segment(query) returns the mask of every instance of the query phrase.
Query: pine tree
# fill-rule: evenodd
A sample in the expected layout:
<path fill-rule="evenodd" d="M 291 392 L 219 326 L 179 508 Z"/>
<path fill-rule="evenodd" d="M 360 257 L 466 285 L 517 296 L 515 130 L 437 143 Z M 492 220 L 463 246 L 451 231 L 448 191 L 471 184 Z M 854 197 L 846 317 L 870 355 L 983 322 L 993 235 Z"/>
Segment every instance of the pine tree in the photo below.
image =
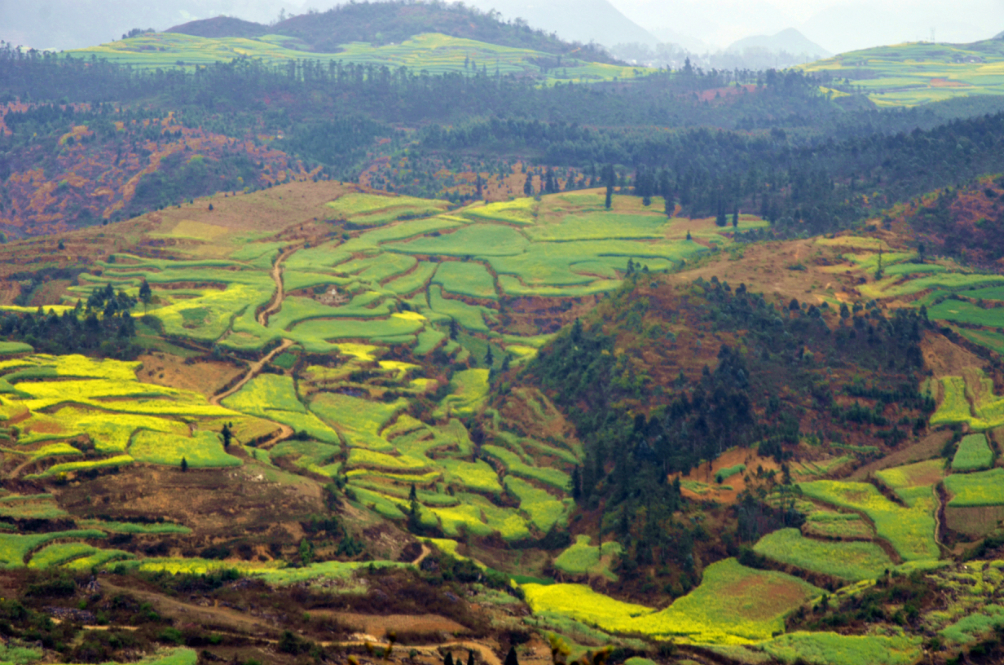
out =
<path fill-rule="evenodd" d="M 233 435 L 231 427 L 232 427 L 232 423 L 225 423 L 221 431 L 221 435 L 223 439 L 223 444 L 225 450 L 229 448 Z"/>
<path fill-rule="evenodd" d="M 511 646 L 505 660 L 504 665 L 519 665 L 518 658 L 514 646 Z"/>
<path fill-rule="evenodd" d="M 527 196 L 531 196 L 534 194 L 533 179 L 532 173 L 527 172 L 524 188 L 524 194 Z"/>
<path fill-rule="evenodd" d="M 476 665 L 475 657 L 474 654 L 473 650 L 469 650 L 468 656 L 467 665 Z"/>
<path fill-rule="evenodd" d="M 733 228 L 738 228 L 739 220 L 739 210 L 738 205 L 736 205 L 733 212 L 732 221 Z"/>
<path fill-rule="evenodd" d="M 142 281 L 139 291 L 139 297 L 144 305 L 144 314 L 146 314 L 147 307 L 152 299 L 152 291 L 145 277 Z"/>
<path fill-rule="evenodd" d="M 494 355 L 490 344 L 488 344 L 488 349 L 485 358 L 485 363 L 488 368 L 492 368 L 494 364 Z"/>
<path fill-rule="evenodd" d="M 182 472 L 187 472 L 187 471 L 189 467 L 186 457 L 182 457 L 180 465 L 180 468 Z"/>
<path fill-rule="evenodd" d="M 459 332 L 458 323 L 457 325 L 456 321 L 451 319 L 449 327 L 449 333 L 450 339 L 455 340 L 457 339 Z"/>
<path fill-rule="evenodd" d="M 447 653 L 444 659 L 444 665 L 454 665 L 454 661 L 451 652 L 447 652 Z"/>

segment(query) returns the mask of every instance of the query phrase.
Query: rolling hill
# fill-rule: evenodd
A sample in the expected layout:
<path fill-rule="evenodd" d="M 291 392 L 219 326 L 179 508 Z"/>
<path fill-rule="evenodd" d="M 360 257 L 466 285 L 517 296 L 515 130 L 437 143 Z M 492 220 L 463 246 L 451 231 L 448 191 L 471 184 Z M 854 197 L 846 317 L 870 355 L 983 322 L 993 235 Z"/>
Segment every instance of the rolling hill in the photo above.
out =
<path fill-rule="evenodd" d="M 726 50 L 740 52 L 748 48 L 758 48 L 773 52 L 783 51 L 793 55 L 804 55 L 815 60 L 820 60 L 831 56 L 832 54 L 807 38 L 795 28 L 789 28 L 774 35 L 760 35 L 748 37 L 737 41 L 730 45 Z"/>
<path fill-rule="evenodd" d="M 844 53 L 802 66 L 803 71 L 831 76 L 836 80 L 831 87 L 837 90 L 864 92 L 878 107 L 914 106 L 963 96 L 1004 95 L 1004 76 L 999 72 L 1004 59 L 1004 41 L 995 39 L 969 44 L 936 44 L 920 42 L 881 47 Z"/>
<path fill-rule="evenodd" d="M 434 33 L 513 48 L 526 49 L 554 54 L 569 54 L 574 51 L 580 59 L 610 63 L 612 59 L 600 49 L 569 43 L 544 32 L 538 24 L 518 24 L 500 21 L 497 16 L 470 8 L 439 3 L 416 3 L 392 0 L 384 2 L 367 2 L 343 4 L 324 12 L 311 12 L 295 16 L 269 26 L 223 18 L 191 22 L 171 28 L 167 32 L 205 37 L 260 37 L 266 34 L 290 38 L 293 49 L 324 53 L 339 53 L 347 43 L 364 42 L 376 47 L 403 42 L 422 34 Z"/>

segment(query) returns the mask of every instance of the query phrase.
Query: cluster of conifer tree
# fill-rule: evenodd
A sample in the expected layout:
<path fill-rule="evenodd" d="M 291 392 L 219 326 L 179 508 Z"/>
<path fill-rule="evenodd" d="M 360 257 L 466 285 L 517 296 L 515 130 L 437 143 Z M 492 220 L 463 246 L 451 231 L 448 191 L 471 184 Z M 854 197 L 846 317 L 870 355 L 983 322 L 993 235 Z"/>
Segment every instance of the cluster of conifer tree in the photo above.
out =
<path fill-rule="evenodd" d="M 110 284 L 104 288 L 95 290 L 85 303 L 80 300 L 73 309 L 65 310 L 61 315 L 52 310 L 46 311 L 40 306 L 35 314 L 10 312 L 0 314 L 0 336 L 11 341 L 22 341 L 32 346 L 37 352 L 57 355 L 78 353 L 120 359 L 133 359 L 142 351 L 135 343 L 136 327 L 130 310 L 137 304 L 134 299 L 121 291 L 116 293 Z"/>

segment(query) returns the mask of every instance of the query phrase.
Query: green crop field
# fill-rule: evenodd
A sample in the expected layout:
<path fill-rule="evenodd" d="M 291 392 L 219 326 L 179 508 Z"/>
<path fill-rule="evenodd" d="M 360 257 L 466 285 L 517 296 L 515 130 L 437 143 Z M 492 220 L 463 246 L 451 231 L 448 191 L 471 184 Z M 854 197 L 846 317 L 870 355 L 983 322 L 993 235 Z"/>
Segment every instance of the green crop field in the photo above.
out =
<path fill-rule="evenodd" d="M 461 417 L 475 415 L 480 409 L 488 395 L 489 389 L 488 381 L 489 369 L 471 369 L 457 372 L 450 381 L 450 394 L 445 397 L 436 412 L 439 416 L 457 416 Z"/>
<path fill-rule="evenodd" d="M 435 33 L 418 34 L 399 43 L 375 45 L 363 42 L 343 43 L 337 53 L 320 53 L 309 50 L 295 50 L 295 41 L 283 35 L 266 35 L 256 38 L 207 38 L 175 33 L 150 33 L 123 40 L 66 52 L 72 57 L 89 59 L 93 56 L 112 62 L 145 69 L 204 66 L 216 62 L 229 62 L 235 59 L 252 58 L 275 64 L 304 60 L 316 61 L 325 66 L 337 62 L 387 67 L 394 71 L 403 66 L 433 73 L 467 73 L 466 59 L 470 58 L 504 74 L 526 75 L 542 73 L 535 61 L 550 54 L 527 49 L 509 47 Z M 631 78 L 651 71 L 642 67 L 630 67 L 588 62 L 569 57 L 564 59 L 562 68 L 549 70 L 547 81 L 551 83 L 559 80 L 585 82 Z"/>
<path fill-rule="evenodd" d="M 393 452 L 393 446 L 379 435 L 379 431 L 398 414 L 409 407 L 409 402 L 402 398 L 390 403 L 378 403 L 346 395 L 330 393 L 321 393 L 316 396 L 310 404 L 310 409 L 341 432 L 350 446 L 364 447 L 379 452 Z"/>
<path fill-rule="evenodd" d="M 809 515 L 803 527 L 803 534 L 828 538 L 854 540 L 872 540 L 875 534 L 873 528 L 863 519 L 859 515 L 851 514 L 820 512 L 814 512 Z"/>
<path fill-rule="evenodd" d="M 240 459 L 226 453 L 218 434 L 214 432 L 198 431 L 191 437 L 168 435 L 146 431 L 140 431 L 135 436 L 129 449 L 131 456 L 138 461 L 171 466 L 179 466 L 183 457 L 190 468 L 207 468 L 241 466 Z"/>
<path fill-rule="evenodd" d="M 879 578 L 887 569 L 894 568 L 893 563 L 878 544 L 867 542 L 830 542 L 806 538 L 796 529 L 782 529 L 762 538 L 753 548 L 757 553 L 770 559 L 811 571 L 825 574 L 849 581 L 856 581 Z"/>
<path fill-rule="evenodd" d="M 923 487 L 928 488 L 940 482 L 945 477 L 945 464 L 943 459 L 934 459 L 903 466 L 880 470 L 875 473 L 876 478 L 889 488 L 895 491 L 903 489 Z"/>
<path fill-rule="evenodd" d="M 943 399 L 937 410 L 930 418 L 930 425 L 947 424 L 966 422 L 972 419 L 971 408 L 965 393 L 965 379 L 961 377 L 946 377 L 941 380 L 943 391 Z"/>
<path fill-rule="evenodd" d="M 976 471 L 990 468 L 993 463 L 994 455 L 984 434 L 974 434 L 963 437 L 960 443 L 951 464 L 952 470 L 957 472 Z"/>
<path fill-rule="evenodd" d="M 24 566 L 24 559 L 36 550 L 49 543 L 59 540 L 78 540 L 90 538 L 104 538 L 105 534 L 101 531 L 91 530 L 77 530 L 75 531 L 64 531 L 25 535 L 0 533 L 0 568 L 20 567 Z"/>
<path fill-rule="evenodd" d="M 509 473 L 528 479 L 536 480 L 559 490 L 565 490 L 570 485 L 570 477 L 565 473 L 557 469 L 527 464 L 514 452 L 494 445 L 485 445 L 481 448 L 487 455 L 500 461 Z"/>
<path fill-rule="evenodd" d="M 821 633 L 796 632 L 777 637 L 762 644 L 763 651 L 779 661 L 786 663 L 804 662 L 813 665 L 909 665 L 917 662 L 922 654 L 920 637 L 868 635 L 850 636 L 833 633 Z"/>
<path fill-rule="evenodd" d="M 946 488 L 952 497 L 948 505 L 955 508 L 993 506 L 1004 505 L 1004 469 L 996 468 L 991 470 L 964 474 L 953 474 L 946 477 L 944 482 Z"/>
<path fill-rule="evenodd" d="M 567 503 L 557 499 L 551 494 L 515 476 L 506 476 L 504 480 L 505 488 L 520 499 L 520 510 L 527 514 L 536 528 L 543 533 L 549 532 L 556 524 L 565 526 L 570 508 Z"/>
<path fill-rule="evenodd" d="M 944 320 L 956 323 L 970 324 L 994 328 L 1004 327 L 1004 308 L 981 308 L 974 303 L 956 300 L 945 300 L 945 301 L 928 309 L 928 317 L 933 320 Z"/>
<path fill-rule="evenodd" d="M 805 496 L 837 506 L 862 511 L 874 522 L 878 536 L 889 541 L 905 561 L 938 559 L 940 554 L 935 538 L 934 499 L 932 495 L 927 501 L 917 501 L 914 506 L 904 509 L 883 496 L 874 486 L 866 483 L 853 483 L 823 480 L 798 484 Z"/>
<path fill-rule="evenodd" d="M 805 602 L 822 595 L 823 591 L 795 577 L 778 572 L 754 570 L 741 565 L 734 559 L 725 559 L 705 568 L 701 585 L 688 595 L 676 601 L 665 610 L 642 617 L 633 622 L 638 632 L 652 636 L 684 636 L 697 643 L 738 643 L 764 640 L 784 629 L 784 617 Z"/>
<path fill-rule="evenodd" d="M 821 590 L 794 577 L 776 572 L 755 570 L 741 566 L 733 558 L 713 564 L 705 569 L 702 583 L 699 587 L 664 610 L 657 612 L 643 606 L 625 603 L 597 593 L 582 585 L 564 584 L 545 586 L 534 584 L 522 585 L 529 605 L 535 614 L 546 612 L 564 615 L 612 633 L 629 633 L 661 638 L 682 638 L 696 643 L 741 644 L 756 642 L 769 638 L 784 627 L 784 617 L 800 605 L 822 594 Z"/>
<path fill-rule="evenodd" d="M 493 278 L 480 263 L 448 261 L 441 264 L 432 281 L 442 287 L 444 292 L 483 299 L 497 300 L 497 295 Z"/>
<path fill-rule="evenodd" d="M 43 570 L 56 566 L 64 565 L 76 559 L 93 556 L 100 550 L 85 543 L 58 543 L 43 548 L 31 557 L 28 567 Z"/>
<path fill-rule="evenodd" d="M 923 42 L 915 42 L 842 53 L 834 57 L 802 66 L 803 70 L 817 73 L 826 72 L 839 79 L 848 78 L 854 86 L 865 86 L 870 99 L 880 107 L 897 106 L 914 106 L 950 99 L 957 96 L 992 95 L 1004 94 L 1004 78 L 1001 66 L 1004 61 L 1004 50 L 997 39 L 969 44 L 950 44 Z"/>

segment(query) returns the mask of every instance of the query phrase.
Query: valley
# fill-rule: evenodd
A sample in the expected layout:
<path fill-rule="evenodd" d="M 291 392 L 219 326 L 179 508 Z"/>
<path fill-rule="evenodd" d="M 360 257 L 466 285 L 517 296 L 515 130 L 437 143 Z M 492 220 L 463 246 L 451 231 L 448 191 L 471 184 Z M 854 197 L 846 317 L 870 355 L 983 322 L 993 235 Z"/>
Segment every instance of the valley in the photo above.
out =
<path fill-rule="evenodd" d="M 965 45 L 906 44 L 848 53 L 783 71 L 630 68 L 602 50 L 458 4 L 358 2 L 260 24 L 221 15 L 61 54 L 0 45 L 0 664 L 348 665 L 845 665 L 986 664 L 1004 661 L 1004 272 L 1004 119 L 997 77 L 1000 39 Z"/>

